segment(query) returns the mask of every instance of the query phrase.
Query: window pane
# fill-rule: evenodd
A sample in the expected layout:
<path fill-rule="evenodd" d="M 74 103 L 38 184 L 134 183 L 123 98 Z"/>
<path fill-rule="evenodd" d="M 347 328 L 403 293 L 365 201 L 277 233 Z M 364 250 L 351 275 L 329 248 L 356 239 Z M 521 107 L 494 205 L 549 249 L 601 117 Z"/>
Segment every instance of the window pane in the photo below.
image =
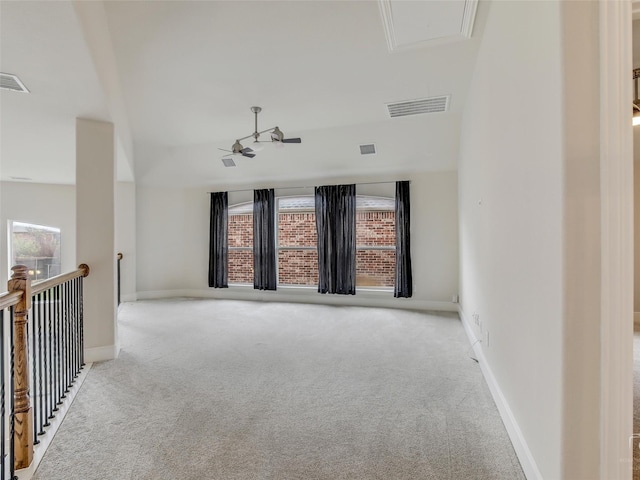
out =
<path fill-rule="evenodd" d="M 278 251 L 278 282 L 282 285 L 293 285 L 318 286 L 318 259 L 317 250 L 291 250 L 287 249 Z"/>
<path fill-rule="evenodd" d="M 281 199 L 279 203 L 278 226 L 278 247 L 294 247 L 279 250 L 278 255 L 278 284 L 283 285 L 318 286 L 318 259 L 316 247 L 317 241 L 315 214 L 313 207 L 313 197 L 290 197 L 285 199 Z M 311 249 L 303 249 L 295 247 L 311 247 Z"/>
<path fill-rule="evenodd" d="M 395 246 L 395 211 L 373 211 L 363 210 L 356 213 L 356 243 L 358 247 L 365 246 Z"/>
<path fill-rule="evenodd" d="M 381 287 L 393 287 L 395 279 L 395 250 L 375 250 L 359 249 L 356 254 L 356 287 L 363 287 L 372 286 Z"/>
<path fill-rule="evenodd" d="M 317 243 L 317 236 L 315 214 L 313 211 L 295 213 L 287 211 L 280 211 L 278 218 L 278 245 L 285 247 L 296 247 L 300 246 L 315 247 Z"/>
<path fill-rule="evenodd" d="M 228 280 L 229 284 L 253 284 L 253 213 L 246 213 L 232 214 L 228 215 L 228 243 L 229 247 Z M 242 250 L 234 250 L 233 247 L 246 247 Z"/>
<path fill-rule="evenodd" d="M 253 250 L 229 250 L 228 275 L 228 282 L 236 284 L 253 284 Z"/>
<path fill-rule="evenodd" d="M 33 281 L 43 280 L 61 274 L 60 229 L 52 227 L 16 222 L 12 222 L 11 228 L 12 232 L 11 244 L 12 260 L 12 265 L 22 264 L 28 267 L 29 278 Z"/>
<path fill-rule="evenodd" d="M 228 243 L 229 247 L 253 247 L 253 214 L 240 214 L 236 215 L 228 215 Z"/>

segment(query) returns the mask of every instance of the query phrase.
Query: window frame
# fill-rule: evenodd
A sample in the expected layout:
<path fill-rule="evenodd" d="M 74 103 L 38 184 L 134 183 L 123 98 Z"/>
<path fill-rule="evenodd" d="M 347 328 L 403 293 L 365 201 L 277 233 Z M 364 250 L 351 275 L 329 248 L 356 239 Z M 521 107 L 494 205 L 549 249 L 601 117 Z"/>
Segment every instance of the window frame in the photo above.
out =
<path fill-rule="evenodd" d="M 281 288 L 308 289 L 313 289 L 317 290 L 318 286 L 318 279 L 314 285 L 290 284 L 280 284 L 279 280 L 280 276 L 280 264 L 279 260 L 281 251 L 313 251 L 317 252 L 317 238 L 315 246 L 280 246 L 280 224 L 279 220 L 281 200 L 286 199 L 304 197 L 309 197 L 313 198 L 314 194 L 306 194 L 304 195 L 300 195 L 280 196 L 276 197 L 275 222 L 275 234 L 276 250 L 276 273 L 278 281 L 276 287 Z M 309 212 L 313 212 L 315 216 L 315 208 L 308 209 L 304 208 L 297 211 L 296 213 Z"/>
<path fill-rule="evenodd" d="M 14 258 L 15 250 L 14 242 L 15 230 L 16 225 L 26 228 L 30 228 L 53 233 L 57 235 L 57 249 L 58 255 L 51 257 L 32 257 L 36 260 L 36 265 L 35 269 L 28 269 L 28 275 L 34 284 L 62 274 L 62 228 L 22 221 L 7 219 L 7 259 L 8 277 L 10 278 L 12 274 L 11 267 L 20 262 Z M 48 269 L 46 277 L 38 278 L 41 272 L 37 267 L 38 259 L 44 258 L 56 259 L 57 263 L 51 263 L 47 265 Z M 53 264 L 58 267 L 59 273 L 50 276 L 50 268 Z"/>
<path fill-rule="evenodd" d="M 358 208 L 358 198 L 380 199 L 391 200 L 395 203 L 395 199 L 389 197 L 370 195 L 356 195 L 356 222 L 357 220 L 357 214 L 364 211 L 379 212 L 395 212 L 395 205 L 392 209 L 391 205 L 386 209 L 367 207 L 362 207 Z M 357 269 L 357 262 L 358 252 L 363 251 L 396 251 L 395 238 L 394 240 L 394 245 L 373 245 L 369 246 L 356 244 L 356 271 Z M 356 291 L 370 291 L 393 292 L 395 286 L 385 286 L 365 285 L 359 286 L 356 278 Z M 394 228 L 395 226 L 395 214 L 394 216 Z M 356 237 L 357 235 L 357 224 L 356 226 Z M 394 237 L 395 235 L 395 227 L 394 229 Z"/>
<path fill-rule="evenodd" d="M 252 205 L 254 201 L 249 201 L 247 202 L 242 202 L 232 205 L 228 207 L 227 218 L 227 235 L 229 235 L 229 229 L 230 217 L 233 215 L 251 215 L 253 224 L 253 210 L 247 212 L 231 213 L 230 210 L 235 207 L 238 207 L 246 205 Z M 250 252 L 253 259 L 253 238 L 252 241 L 252 245 L 248 247 L 242 246 L 228 246 L 228 251 L 231 252 L 243 251 Z M 245 283 L 239 283 L 228 281 L 229 286 L 253 286 L 253 278 L 251 280 Z"/>
<path fill-rule="evenodd" d="M 317 239 L 316 245 L 310 246 L 280 246 L 280 227 L 279 216 L 281 212 L 281 201 L 287 199 L 305 197 L 314 198 L 314 194 L 299 194 L 297 195 L 284 195 L 276 196 L 276 207 L 274 212 L 275 218 L 276 267 L 277 289 L 287 289 L 316 290 L 318 285 L 317 282 L 313 285 L 284 284 L 280 282 L 280 251 L 317 251 Z M 368 245 L 356 244 L 356 260 L 358 252 L 367 251 L 396 251 L 396 245 Z M 369 292 L 393 292 L 394 286 L 382 286 L 368 285 L 358 286 L 356 281 L 356 291 Z M 395 212 L 395 208 L 388 207 L 384 208 L 364 207 L 358 208 L 356 202 L 356 214 L 363 211 L 388 212 Z M 356 195 L 357 198 L 380 199 L 387 201 L 394 201 L 393 197 L 377 195 L 364 195 Z M 229 252 L 236 251 L 244 251 L 253 253 L 253 246 L 248 247 L 242 246 L 228 246 Z M 251 205 L 252 201 L 240 202 L 230 206 L 229 210 L 237 207 Z M 252 283 L 237 283 L 229 281 L 229 285 L 233 287 L 244 287 L 252 285 Z M 312 212 L 315 214 L 315 208 L 301 208 L 294 213 Z M 235 215 L 249 214 L 249 212 L 240 213 L 233 213 L 229 212 L 228 216 Z"/>

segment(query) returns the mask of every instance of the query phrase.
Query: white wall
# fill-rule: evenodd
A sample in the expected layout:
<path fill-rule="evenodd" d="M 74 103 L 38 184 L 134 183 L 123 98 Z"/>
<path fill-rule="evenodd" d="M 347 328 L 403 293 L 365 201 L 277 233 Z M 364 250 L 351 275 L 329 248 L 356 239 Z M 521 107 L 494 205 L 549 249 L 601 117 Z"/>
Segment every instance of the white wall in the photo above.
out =
<path fill-rule="evenodd" d="M 599 478 L 599 299 L 600 251 L 598 177 L 598 36 L 593 34 L 593 25 L 598 25 L 596 2 L 492 2 L 464 115 L 459 166 L 461 307 L 463 319 L 481 342 L 482 362 L 528 479 Z M 476 326 L 473 315 L 478 313 L 482 328 Z"/>
<path fill-rule="evenodd" d="M 2 182 L 0 202 L 0 291 L 5 291 L 8 277 L 8 246 L 7 221 L 11 220 L 56 227 L 61 229 L 61 249 L 62 271 L 70 271 L 76 269 L 75 190 L 75 186 L 16 182 Z"/>
<path fill-rule="evenodd" d="M 8 269 L 7 220 L 12 220 L 60 228 L 61 242 L 62 271 L 67 272 L 75 269 L 82 260 L 76 262 L 76 185 L 58 185 L 39 183 L 11 182 L 0 182 L 0 291 L 6 290 Z M 116 248 L 126 256 L 122 263 L 122 293 L 130 297 L 135 295 L 136 288 L 135 247 L 135 184 L 128 182 L 118 182 L 116 186 Z"/>
<path fill-rule="evenodd" d="M 638 318 L 637 322 L 640 324 L 640 127 L 634 127 L 634 218 L 634 236 L 635 240 L 634 245 L 634 310 Z M 640 20 L 633 20 L 633 68 L 640 68 L 640 48 L 636 48 L 640 43 Z"/>
<path fill-rule="evenodd" d="M 311 289 L 281 288 L 276 292 L 258 292 L 249 287 L 231 287 L 227 289 L 208 289 L 207 282 L 209 233 L 209 197 L 205 188 L 179 189 L 139 186 L 137 190 L 138 298 L 151 298 L 174 295 L 208 296 L 265 300 L 316 302 L 343 304 L 360 304 L 407 308 L 456 309 L 451 299 L 458 291 L 457 177 L 455 172 L 413 174 L 402 178 L 411 180 L 412 213 L 412 252 L 414 283 L 414 296 L 410 299 L 394 299 L 392 293 L 375 294 L 360 292 L 355 296 L 321 295 Z M 276 194 L 292 195 L 296 190 L 283 190 L 278 193 L 277 187 L 314 184 L 307 181 L 301 181 L 296 184 L 235 186 L 231 189 L 276 187 Z M 376 181 L 395 181 L 395 178 L 362 178 L 323 180 L 321 184 Z M 230 204 L 251 200 L 251 192 L 230 194 Z M 364 186 L 357 189 L 359 194 L 379 194 L 381 187 Z M 393 195 L 392 187 L 387 193 Z"/>
<path fill-rule="evenodd" d="M 640 328 L 640 127 L 635 127 L 634 132 L 634 240 L 634 310 Z"/>
<path fill-rule="evenodd" d="M 115 241 L 116 251 L 123 254 L 123 258 L 120 263 L 121 273 L 121 301 L 131 301 L 136 299 L 136 205 L 136 195 L 135 184 L 131 182 L 117 182 L 116 187 L 116 239 Z"/>
<path fill-rule="evenodd" d="M 118 353 L 116 294 L 115 205 L 116 166 L 114 128 L 112 123 L 76 118 L 76 246 L 77 256 L 90 266 L 91 272 L 83 283 L 84 333 L 85 355 L 86 361 L 98 361 L 116 358 Z"/>
<path fill-rule="evenodd" d="M 562 155 L 560 93 L 557 87 L 561 80 L 558 5 L 553 2 L 492 2 L 464 114 L 459 169 L 460 219 L 461 308 L 466 321 L 472 324 L 477 337 L 483 340 L 483 354 L 515 418 L 542 478 L 561 479 L 561 422 L 562 296 Z M 471 318 L 479 314 L 482 332 Z"/>

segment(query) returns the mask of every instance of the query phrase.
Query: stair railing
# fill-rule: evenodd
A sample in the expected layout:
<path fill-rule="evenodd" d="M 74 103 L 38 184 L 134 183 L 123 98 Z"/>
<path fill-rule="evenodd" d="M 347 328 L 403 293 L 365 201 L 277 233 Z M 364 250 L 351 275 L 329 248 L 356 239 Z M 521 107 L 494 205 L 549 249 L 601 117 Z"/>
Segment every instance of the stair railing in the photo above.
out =
<path fill-rule="evenodd" d="M 12 266 L 13 275 L 8 282 L 8 292 L 0 294 L 0 455 L 1 464 L 0 480 L 13 479 L 15 470 L 29 467 L 33 459 L 34 444 L 39 443 L 38 437 L 46 433 L 45 429 L 58 410 L 84 364 L 83 306 L 82 299 L 82 279 L 89 275 L 89 267 L 82 263 L 77 270 L 31 285 L 26 265 Z"/>

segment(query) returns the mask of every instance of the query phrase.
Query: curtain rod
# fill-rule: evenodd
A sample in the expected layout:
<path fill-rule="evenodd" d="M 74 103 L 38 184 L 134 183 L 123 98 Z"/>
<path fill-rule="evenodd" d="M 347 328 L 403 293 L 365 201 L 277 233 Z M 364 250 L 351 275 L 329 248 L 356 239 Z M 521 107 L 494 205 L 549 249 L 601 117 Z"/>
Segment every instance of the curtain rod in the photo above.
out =
<path fill-rule="evenodd" d="M 377 182 L 364 182 L 356 183 L 356 185 L 367 185 L 390 184 L 395 184 L 397 181 L 381 181 Z M 315 188 L 315 186 L 296 186 L 292 187 L 284 187 L 274 188 L 274 190 L 281 190 L 302 189 Z M 239 189 L 235 190 L 224 190 L 228 193 L 247 192 L 252 192 L 257 189 Z M 219 193 L 217 192 L 206 192 L 207 194 L 214 193 Z M 411 181 L 408 182 L 411 184 Z"/>

